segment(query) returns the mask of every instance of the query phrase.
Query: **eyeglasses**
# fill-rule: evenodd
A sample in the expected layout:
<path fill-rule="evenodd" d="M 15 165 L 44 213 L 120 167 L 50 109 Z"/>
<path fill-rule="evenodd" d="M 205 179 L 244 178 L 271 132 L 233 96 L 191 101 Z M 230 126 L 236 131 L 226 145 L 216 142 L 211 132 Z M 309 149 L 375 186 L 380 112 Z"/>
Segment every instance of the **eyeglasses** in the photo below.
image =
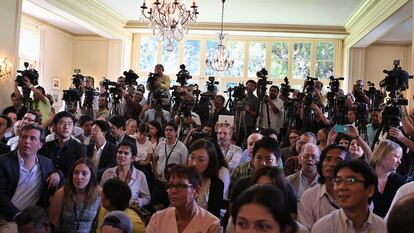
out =
<path fill-rule="evenodd" d="M 176 188 L 178 190 L 182 190 L 193 187 L 193 185 L 192 184 L 178 183 L 177 184 L 167 183 L 166 186 L 167 190 L 171 190 L 172 188 Z"/>
<path fill-rule="evenodd" d="M 305 154 L 301 155 L 303 159 L 308 160 L 309 159 L 313 160 L 317 160 L 318 158 L 318 156 L 314 154 Z"/>
<path fill-rule="evenodd" d="M 344 178 L 337 177 L 335 178 L 333 178 L 332 181 L 335 185 L 339 185 L 343 182 L 347 185 L 352 185 L 356 183 L 365 183 L 365 181 L 363 180 L 358 180 L 357 178 L 353 177 L 349 177 L 342 179 Z"/>

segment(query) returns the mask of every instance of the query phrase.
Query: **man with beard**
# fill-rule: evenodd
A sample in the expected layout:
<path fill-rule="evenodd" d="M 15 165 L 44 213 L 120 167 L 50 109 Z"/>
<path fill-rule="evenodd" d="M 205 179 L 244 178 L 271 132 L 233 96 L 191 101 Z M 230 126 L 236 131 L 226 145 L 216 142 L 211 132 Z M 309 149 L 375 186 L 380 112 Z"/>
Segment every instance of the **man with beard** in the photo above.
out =
<path fill-rule="evenodd" d="M 266 101 L 262 110 L 262 113 L 263 119 L 260 126 L 263 128 L 272 128 L 273 129 L 279 134 L 281 130 L 279 129 L 283 127 L 283 101 L 278 98 L 279 93 L 279 89 L 276 85 L 272 85 L 269 90 L 269 96 L 266 95 L 265 100 Z M 270 126 L 270 127 L 269 126 L 268 114 L 269 112 Z M 267 106 L 269 106 L 269 111 L 267 110 Z"/>
<path fill-rule="evenodd" d="M 235 145 L 231 144 L 231 140 L 233 132 L 233 131 L 232 127 L 228 124 L 224 123 L 218 125 L 217 138 L 217 140 L 225 160 L 227 163 L 229 167 L 230 172 L 231 172 L 239 165 L 242 155 L 242 149 L 239 147 Z"/>
<path fill-rule="evenodd" d="M 303 145 L 300 153 L 298 158 L 301 165 L 301 169 L 297 172 L 287 177 L 287 181 L 293 186 L 296 192 L 299 200 L 304 192 L 309 188 L 315 186 L 319 177 L 317 171 L 317 163 L 319 162 L 320 150 L 318 146 L 312 143 L 308 143 Z"/>
<path fill-rule="evenodd" d="M 372 111 L 371 116 L 371 123 L 367 124 L 366 128 L 367 130 L 367 141 L 370 146 L 372 146 L 373 141 L 378 128 L 381 122 L 381 110 L 377 109 L 376 109 Z"/>

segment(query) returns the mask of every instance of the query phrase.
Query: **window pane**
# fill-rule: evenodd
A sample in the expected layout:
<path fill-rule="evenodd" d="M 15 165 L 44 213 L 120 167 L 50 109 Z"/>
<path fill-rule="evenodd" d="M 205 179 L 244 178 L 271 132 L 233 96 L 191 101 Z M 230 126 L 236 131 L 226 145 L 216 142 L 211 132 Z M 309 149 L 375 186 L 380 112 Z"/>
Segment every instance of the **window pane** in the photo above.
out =
<path fill-rule="evenodd" d="M 178 42 L 174 40 L 172 44 L 173 46 L 173 51 L 170 52 L 168 51 L 167 50 L 169 43 L 167 42 L 163 42 L 162 55 L 162 64 L 164 65 L 165 69 L 164 73 L 174 74 L 179 72 L 179 49 Z"/>
<path fill-rule="evenodd" d="M 233 41 L 229 41 L 228 44 L 227 49 L 232 52 L 231 53 L 231 58 L 235 60 L 234 61 L 233 67 L 228 70 L 227 69 L 226 75 L 228 76 L 239 77 L 243 77 L 244 72 L 244 60 L 245 42 Z"/>
<path fill-rule="evenodd" d="M 310 75 L 311 53 L 311 43 L 294 43 L 293 60 L 293 78 L 296 79 L 304 79 L 305 77 Z"/>
<path fill-rule="evenodd" d="M 316 77 L 320 79 L 328 79 L 333 73 L 334 65 L 333 67 L 334 53 L 334 43 L 332 42 L 318 42 L 317 45 L 316 51 L 317 55 L 316 60 Z"/>
<path fill-rule="evenodd" d="M 140 62 L 139 70 L 144 71 L 153 72 L 156 64 L 157 45 L 157 41 L 155 37 L 143 36 L 141 39 L 140 51 L 140 55 L 139 64 Z"/>
<path fill-rule="evenodd" d="M 215 41 L 207 40 L 206 45 L 206 58 L 208 57 L 210 52 L 214 50 L 218 45 L 218 41 Z M 205 71 L 205 75 L 212 76 L 216 73 L 210 66 L 206 65 Z"/>
<path fill-rule="evenodd" d="M 274 43 L 272 44 L 271 65 L 271 69 L 270 73 L 271 77 L 282 78 L 286 77 L 288 74 L 288 44 L 286 43 Z"/>
<path fill-rule="evenodd" d="M 250 43 L 249 49 L 248 70 L 248 77 L 256 77 L 256 72 L 262 70 L 260 69 L 265 68 L 266 52 L 266 48 L 265 43 L 259 42 L 252 42 L 254 43 Z"/>
<path fill-rule="evenodd" d="M 186 68 L 190 73 L 192 75 L 199 75 L 200 73 L 200 44 L 201 46 L 200 40 L 187 40 L 185 41 L 184 42 L 184 49 L 183 62 L 186 66 Z"/>

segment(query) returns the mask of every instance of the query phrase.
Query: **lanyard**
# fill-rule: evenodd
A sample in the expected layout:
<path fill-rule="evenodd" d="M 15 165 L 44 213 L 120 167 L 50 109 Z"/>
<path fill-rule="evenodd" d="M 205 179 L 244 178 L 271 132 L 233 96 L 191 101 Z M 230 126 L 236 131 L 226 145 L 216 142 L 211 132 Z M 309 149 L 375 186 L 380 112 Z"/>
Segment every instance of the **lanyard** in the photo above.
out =
<path fill-rule="evenodd" d="M 87 204 L 85 200 L 79 216 L 78 218 L 77 209 L 76 201 L 74 201 L 73 207 L 75 216 L 76 226 L 76 230 L 78 231 L 80 226 L 80 222 L 82 218 Z"/>
<path fill-rule="evenodd" d="M 324 195 L 326 199 L 327 199 L 331 206 L 335 208 L 335 209 L 339 209 L 339 206 L 335 204 L 337 203 L 332 202 L 329 197 L 327 193 L 324 194 Z"/>
<path fill-rule="evenodd" d="M 166 144 L 164 144 L 165 148 L 165 153 L 166 157 L 165 164 L 164 168 L 166 168 L 168 164 L 168 161 L 174 149 L 178 143 L 178 139 L 176 139 L 176 141 L 171 150 L 168 154 L 167 149 L 167 139 L 164 143 Z"/>
<path fill-rule="evenodd" d="M 343 212 L 339 211 L 339 215 L 342 229 L 342 233 L 347 233 L 346 229 L 348 228 L 346 227 L 344 221 L 342 217 L 342 213 Z M 372 227 L 370 227 L 367 233 L 371 233 L 372 229 Z"/>

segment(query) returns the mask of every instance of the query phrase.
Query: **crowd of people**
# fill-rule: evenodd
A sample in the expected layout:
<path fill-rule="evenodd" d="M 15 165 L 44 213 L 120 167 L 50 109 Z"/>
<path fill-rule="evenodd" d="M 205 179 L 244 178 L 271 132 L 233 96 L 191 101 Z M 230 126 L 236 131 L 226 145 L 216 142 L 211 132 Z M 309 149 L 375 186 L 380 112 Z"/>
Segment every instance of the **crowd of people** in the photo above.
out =
<path fill-rule="evenodd" d="M 355 101 L 371 102 L 358 81 L 347 99 L 347 121 L 339 128 L 324 115 L 325 98 L 321 91 L 321 83 L 316 83 L 311 106 L 314 114 L 315 127 L 308 131 L 302 130 L 303 123 L 308 120 L 300 107 L 297 111 L 297 126 L 285 124 L 285 100 L 277 85 L 272 85 L 266 98 L 266 108 L 258 108 L 260 103 L 255 93 L 257 83 L 251 79 L 246 86 L 246 100 L 243 107 L 244 130 L 236 132 L 237 125 L 220 121 L 220 115 L 234 115 L 225 106 L 225 98 L 215 93 L 212 97 L 212 116 L 208 119 L 201 119 L 193 111 L 184 117 L 171 114 L 168 98 L 171 80 L 164 72 L 161 64 L 154 69 L 157 74 L 153 82 L 163 94 L 158 99 L 153 88 L 146 100 L 140 90 L 127 90 L 123 84 L 123 77 L 118 78 L 122 114 L 113 115 L 108 106 L 112 101 L 102 94 L 96 97 L 96 106 L 92 115 L 85 114 L 82 108 L 68 111 L 56 111 L 42 87 L 33 87 L 26 78 L 26 86 L 32 90 L 35 104 L 31 110 L 22 105 L 22 96 L 17 84 L 11 98 L 13 105 L 4 109 L 0 121 L 0 230 L 11 232 L 66 232 L 183 233 L 206 232 L 210 233 L 273 232 L 295 233 L 314 232 L 414 232 L 414 223 L 409 217 L 414 208 L 413 155 L 414 143 L 410 138 L 414 133 L 414 115 L 402 108 L 401 127 L 390 127 L 378 140 L 374 137 L 380 129 L 382 106 L 371 109 L 366 124 L 361 126 Z M 182 100 L 192 100 L 191 89 L 183 88 L 179 90 Z M 261 110 L 269 113 L 260 125 L 256 125 Z M 94 88 L 93 81 L 88 77 L 88 88 Z M 184 131 L 182 120 L 190 127 Z"/>

